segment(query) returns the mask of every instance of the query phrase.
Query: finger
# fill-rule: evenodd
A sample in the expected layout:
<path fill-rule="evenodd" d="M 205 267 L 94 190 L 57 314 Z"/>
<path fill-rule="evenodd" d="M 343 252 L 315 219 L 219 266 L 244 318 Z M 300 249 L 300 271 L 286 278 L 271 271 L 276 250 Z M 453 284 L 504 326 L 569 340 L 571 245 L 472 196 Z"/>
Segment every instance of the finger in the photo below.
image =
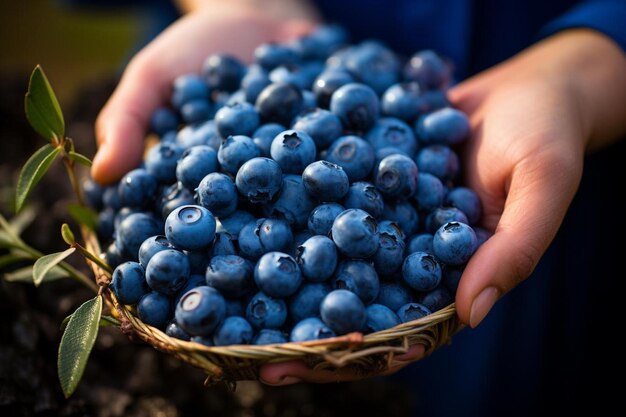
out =
<path fill-rule="evenodd" d="M 169 80 L 164 77 L 155 69 L 150 67 L 149 61 L 140 59 L 131 64 L 125 72 L 116 90 L 99 115 L 96 124 L 96 135 L 99 146 L 98 151 L 94 159 L 91 172 L 93 179 L 100 183 L 107 184 L 115 182 L 125 173 L 139 165 L 143 150 L 143 141 L 149 121 L 150 115 L 161 105 L 165 102 L 166 95 L 164 90 Z"/>
<path fill-rule="evenodd" d="M 556 233 L 580 181 L 582 162 L 577 155 L 568 156 L 552 151 L 544 155 L 538 154 L 532 156 L 515 167 L 511 176 L 510 185 L 503 212 L 496 228 L 495 234 L 483 244 L 473 256 L 465 269 L 457 292 L 456 305 L 459 316 L 463 322 L 475 327 L 479 324 L 500 297 L 530 275 L 537 263 Z"/>

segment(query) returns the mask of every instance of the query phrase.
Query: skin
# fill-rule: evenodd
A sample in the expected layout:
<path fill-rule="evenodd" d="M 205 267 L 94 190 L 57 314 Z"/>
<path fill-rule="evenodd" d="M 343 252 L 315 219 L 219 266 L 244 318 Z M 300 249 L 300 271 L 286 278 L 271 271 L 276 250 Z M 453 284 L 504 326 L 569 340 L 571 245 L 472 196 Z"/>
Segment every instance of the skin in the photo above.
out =
<path fill-rule="evenodd" d="M 626 107 L 622 104 L 626 93 L 626 57 L 619 47 L 608 38 L 592 30 L 577 29 L 561 32 L 534 45 L 510 59 L 461 83 L 448 92 L 452 103 L 470 116 L 473 134 L 462 153 L 465 180 L 480 196 L 483 207 L 483 226 L 495 233 L 474 255 L 464 271 L 456 296 L 456 307 L 461 321 L 474 328 L 480 323 L 497 300 L 530 275 L 555 235 L 580 182 L 585 152 L 603 147 L 626 134 Z M 111 183 L 141 160 L 143 140 L 150 114 L 167 100 L 173 79 L 180 74 L 198 71 L 204 58 L 214 51 L 230 52 L 242 58 L 249 58 L 255 46 L 265 40 L 285 41 L 311 30 L 316 23 L 310 8 L 285 7 L 286 17 L 259 10 L 256 1 L 235 1 L 212 6 L 209 13 L 192 1 L 188 7 L 197 9 L 175 23 L 134 58 L 128 67 L 117 89 L 99 116 L 96 128 L 99 147 L 92 170 L 93 178 L 102 183 Z M 333 382 L 360 379 L 347 370 L 315 371 L 296 361 L 263 366 L 260 378 L 269 385 L 282 385 L 300 382 Z M 404 355 L 397 357 L 386 374 L 392 373 L 425 355 L 423 346 L 415 345 Z M 222 35 L 237 26 L 237 39 Z"/>

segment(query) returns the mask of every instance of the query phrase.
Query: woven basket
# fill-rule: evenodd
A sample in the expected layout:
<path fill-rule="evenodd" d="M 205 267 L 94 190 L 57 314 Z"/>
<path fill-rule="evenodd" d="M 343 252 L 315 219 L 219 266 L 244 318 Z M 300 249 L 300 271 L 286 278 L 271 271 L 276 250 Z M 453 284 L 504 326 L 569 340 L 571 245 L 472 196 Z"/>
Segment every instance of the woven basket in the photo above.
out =
<path fill-rule="evenodd" d="M 122 321 L 122 330 L 137 337 L 157 349 L 172 355 L 185 362 L 202 369 L 208 374 L 206 384 L 214 384 L 220 382 L 231 383 L 241 380 L 258 380 L 260 366 L 266 363 L 274 363 L 292 360 L 303 360 L 310 368 L 331 370 L 346 367 L 364 378 L 382 373 L 395 365 L 394 356 L 406 353 L 409 347 L 415 344 L 424 344 L 426 356 L 442 345 L 449 343 L 452 337 L 461 327 L 453 304 L 432 314 L 417 320 L 401 324 L 390 329 L 366 335 L 355 333 L 333 338 L 307 342 L 266 345 L 236 345 L 211 347 L 170 337 L 160 330 L 146 324 L 136 317 L 128 307 L 120 305 L 108 288 L 104 292 Z"/>

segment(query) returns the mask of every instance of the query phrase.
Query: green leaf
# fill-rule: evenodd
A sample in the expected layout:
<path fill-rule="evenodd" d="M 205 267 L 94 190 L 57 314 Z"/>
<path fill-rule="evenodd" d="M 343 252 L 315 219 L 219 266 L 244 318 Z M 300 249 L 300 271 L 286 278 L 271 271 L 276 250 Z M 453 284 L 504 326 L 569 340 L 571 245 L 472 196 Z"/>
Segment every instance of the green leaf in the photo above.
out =
<path fill-rule="evenodd" d="M 27 267 L 21 268 L 14 271 L 10 272 L 4 274 L 4 279 L 9 282 L 13 282 L 33 284 L 33 267 L 28 265 Z M 47 273 L 42 282 L 43 283 L 69 277 L 68 273 L 59 267 L 54 267 Z"/>
<path fill-rule="evenodd" d="M 112 327 L 110 326 L 118 327 L 121 325 L 120 321 L 113 317 L 105 315 L 102 315 L 98 324 L 99 327 Z M 70 316 L 65 317 L 61 324 L 60 329 L 61 327 L 61 331 L 64 331 L 68 323 L 72 316 L 73 315 L 68 315 Z"/>
<path fill-rule="evenodd" d="M 38 259 L 35 263 L 33 267 L 33 281 L 36 287 L 42 282 L 46 275 L 51 269 L 62 261 L 70 255 L 77 249 L 73 248 L 70 248 L 65 251 L 46 255 Z"/>
<path fill-rule="evenodd" d="M 53 90 L 42 68 L 38 64 L 33 71 L 30 78 L 28 90 L 25 97 L 25 110 L 26 116 L 31 126 L 41 135 L 47 139 L 55 139 L 59 140 L 64 137 L 65 128 L 63 115 L 60 106 Z"/>
<path fill-rule="evenodd" d="M 26 207 L 12 218 L 9 222 L 9 226 L 12 231 L 18 236 L 34 221 L 37 215 L 37 209 L 31 205 Z"/>
<path fill-rule="evenodd" d="M 72 246 L 75 242 L 75 237 L 68 224 L 64 223 L 62 226 L 61 231 L 62 237 L 67 244 Z"/>
<path fill-rule="evenodd" d="M 90 229 L 95 231 L 97 228 L 98 220 L 98 216 L 96 212 L 86 207 L 81 206 L 77 204 L 68 204 L 67 209 L 71 217 L 78 223 L 86 226 Z"/>
<path fill-rule="evenodd" d="M 68 152 L 68 156 L 70 159 L 87 167 L 91 167 L 92 163 L 90 159 L 83 155 L 79 153 L 72 151 Z"/>
<path fill-rule="evenodd" d="M 32 260 L 30 259 L 33 259 L 29 257 L 24 255 L 20 255 L 12 253 L 0 256 L 0 269 L 11 265 L 15 263 Z"/>
<path fill-rule="evenodd" d="M 16 212 L 19 212 L 32 188 L 39 182 L 61 150 L 62 149 L 48 144 L 42 147 L 31 156 L 22 169 L 18 181 L 16 189 Z"/>
<path fill-rule="evenodd" d="M 59 378 L 65 397 L 68 398 L 75 390 L 82 376 L 89 356 L 97 336 L 98 330 L 98 324 L 100 320 L 102 309 L 102 296 L 98 296 L 86 302 L 77 309 L 72 315 L 62 336 L 59 348 L 58 357 L 58 370 Z"/>

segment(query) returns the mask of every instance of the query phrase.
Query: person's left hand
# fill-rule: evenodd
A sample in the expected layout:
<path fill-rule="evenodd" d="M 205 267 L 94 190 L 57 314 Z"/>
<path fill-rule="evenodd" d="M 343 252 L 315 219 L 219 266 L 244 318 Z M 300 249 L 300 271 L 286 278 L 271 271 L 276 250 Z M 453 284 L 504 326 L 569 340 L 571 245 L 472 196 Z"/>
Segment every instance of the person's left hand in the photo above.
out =
<path fill-rule="evenodd" d="M 464 271 L 456 296 L 456 309 L 462 322 L 474 328 L 483 320 L 498 299 L 529 276 L 554 237 L 577 189 L 582 173 L 584 151 L 588 147 L 596 147 L 626 132 L 626 116 L 622 100 L 626 93 L 626 59 L 618 46 L 604 36 L 589 30 L 570 30 L 556 35 L 539 43 L 513 58 L 458 85 L 448 93 L 453 104 L 469 115 L 472 127 L 472 134 L 461 154 L 466 183 L 477 192 L 483 205 L 482 226 L 496 233 L 473 255 Z M 260 373 L 261 380 L 273 386 L 301 382 L 332 382 L 358 379 L 357 375 L 340 369 L 336 372 L 309 370 L 301 361 L 263 366 Z M 410 362 L 423 357 L 423 346 L 414 346 L 403 362 L 388 370 L 386 374 L 397 371 Z"/>

